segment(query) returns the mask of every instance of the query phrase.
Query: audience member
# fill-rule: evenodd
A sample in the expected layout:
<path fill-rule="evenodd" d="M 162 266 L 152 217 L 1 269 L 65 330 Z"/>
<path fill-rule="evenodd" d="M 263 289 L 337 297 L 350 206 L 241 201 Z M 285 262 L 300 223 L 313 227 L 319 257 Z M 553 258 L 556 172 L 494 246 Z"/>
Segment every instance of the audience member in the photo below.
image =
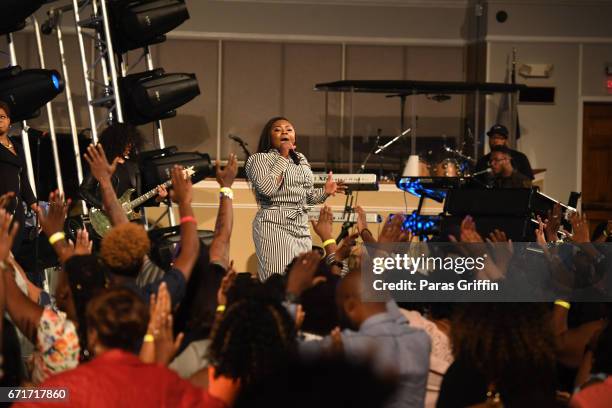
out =
<path fill-rule="evenodd" d="M 160 365 L 143 363 L 134 353 L 144 339 L 147 327 L 148 315 L 147 307 L 138 296 L 128 289 L 115 288 L 100 294 L 90 301 L 87 306 L 88 346 L 95 356 L 92 361 L 81 365 L 77 368 L 51 377 L 41 384 L 41 388 L 67 388 L 70 407 L 141 407 L 160 406 L 183 407 L 225 407 L 222 402 L 180 378 L 177 374 Z M 46 407 L 65 406 L 64 401 L 16 403 L 15 407 Z"/>
<path fill-rule="evenodd" d="M 452 321 L 451 337 L 455 359 L 444 376 L 437 404 L 437 408 L 454 407 L 465 407 L 485 402 L 500 403 L 505 407 L 552 407 L 556 405 L 555 382 L 555 347 L 550 320 L 546 305 L 525 303 L 514 304 L 508 303 L 472 303 L 458 305 Z"/>

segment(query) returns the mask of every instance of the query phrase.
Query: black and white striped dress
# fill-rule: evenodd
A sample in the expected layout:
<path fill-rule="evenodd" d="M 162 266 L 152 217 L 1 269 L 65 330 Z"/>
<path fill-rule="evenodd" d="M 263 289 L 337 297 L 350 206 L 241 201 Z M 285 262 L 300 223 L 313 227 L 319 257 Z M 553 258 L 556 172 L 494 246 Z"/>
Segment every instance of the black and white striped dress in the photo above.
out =
<path fill-rule="evenodd" d="M 322 188 L 314 188 L 312 171 L 304 155 L 297 153 L 301 163 L 297 165 L 290 159 L 284 159 L 276 149 L 272 149 L 266 153 L 257 153 L 249 157 L 245 166 L 247 176 L 255 191 L 257 202 L 260 208 L 255 217 L 252 229 L 258 263 L 258 277 L 262 282 L 274 274 L 284 274 L 286 267 L 298 254 L 312 250 L 312 243 L 308 221 L 308 209 L 317 204 L 323 203 L 328 196 Z"/>

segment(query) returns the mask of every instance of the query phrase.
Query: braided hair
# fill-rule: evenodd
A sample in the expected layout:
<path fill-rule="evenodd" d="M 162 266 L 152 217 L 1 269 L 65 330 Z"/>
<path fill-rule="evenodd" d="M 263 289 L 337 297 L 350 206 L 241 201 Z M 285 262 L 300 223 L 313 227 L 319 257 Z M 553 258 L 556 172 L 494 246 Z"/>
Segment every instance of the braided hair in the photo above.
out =
<path fill-rule="evenodd" d="M 251 295 L 237 300 L 228 306 L 223 317 L 216 322 L 211 335 L 211 343 L 208 354 L 209 361 L 215 368 L 215 376 L 221 375 L 240 380 L 245 386 L 253 383 L 259 378 L 274 374 L 283 368 L 294 354 L 296 347 L 296 332 L 295 323 L 281 303 L 272 296 L 253 295 L 251 291 Z M 257 282 L 252 285 L 262 285 Z"/>

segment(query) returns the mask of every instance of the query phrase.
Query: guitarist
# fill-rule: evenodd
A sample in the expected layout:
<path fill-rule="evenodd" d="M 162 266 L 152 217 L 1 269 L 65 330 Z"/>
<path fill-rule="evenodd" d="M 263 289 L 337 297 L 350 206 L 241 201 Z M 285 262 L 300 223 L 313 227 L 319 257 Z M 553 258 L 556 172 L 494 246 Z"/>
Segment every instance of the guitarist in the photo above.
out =
<path fill-rule="evenodd" d="M 128 189 L 134 188 L 139 195 L 140 190 L 139 175 L 138 164 L 129 159 L 131 155 L 138 152 L 143 143 L 143 138 L 138 129 L 131 125 L 119 123 L 114 123 L 107 127 L 100 135 L 99 142 L 102 146 L 108 159 L 112 163 L 117 160 L 117 168 L 111 179 L 112 185 L 118 198 Z M 80 193 L 82 198 L 86 201 L 88 205 L 100 209 L 103 207 L 101 194 L 98 182 L 90 173 L 83 181 L 80 187 Z M 158 188 L 159 194 L 156 198 L 156 202 L 161 202 L 168 194 L 165 188 L 161 186 Z"/>

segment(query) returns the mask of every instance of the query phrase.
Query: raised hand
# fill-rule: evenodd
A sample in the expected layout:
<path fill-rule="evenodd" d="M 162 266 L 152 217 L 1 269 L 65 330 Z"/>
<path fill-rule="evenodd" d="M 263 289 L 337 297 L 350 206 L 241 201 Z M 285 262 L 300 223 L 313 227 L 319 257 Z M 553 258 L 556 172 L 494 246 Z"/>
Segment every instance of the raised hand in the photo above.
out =
<path fill-rule="evenodd" d="M 304 290 L 308 289 L 314 285 L 314 276 L 318 268 L 321 258 L 318 253 L 314 251 L 310 251 L 299 256 L 293 265 L 289 273 L 286 289 L 287 293 L 291 293 L 300 296 Z"/>
<path fill-rule="evenodd" d="M 233 259 L 230 263 L 226 273 L 222 280 L 217 293 L 217 305 L 227 305 L 227 295 L 228 291 L 232 286 L 236 278 L 237 274 L 233 266 L 234 264 Z"/>
<path fill-rule="evenodd" d="M 547 217 L 545 221 L 545 236 L 548 242 L 553 242 L 557 241 L 558 237 L 558 231 L 561 224 L 561 219 L 562 215 L 561 206 L 559 203 L 555 203 L 553 210 L 548 212 Z"/>
<path fill-rule="evenodd" d="M 536 241 L 540 246 L 541 247 L 546 250 L 547 248 L 547 243 L 545 231 L 546 225 L 539 215 L 537 217 L 538 224 L 538 228 L 535 231 Z"/>
<path fill-rule="evenodd" d="M 222 171 L 220 165 L 220 161 L 216 159 L 216 179 L 221 187 L 231 187 L 236 177 L 238 170 L 237 159 L 235 154 L 231 153 L 228 159 L 228 163 Z"/>
<path fill-rule="evenodd" d="M 0 208 L 6 208 L 11 201 L 15 196 L 15 193 L 13 192 L 8 192 L 0 196 Z"/>
<path fill-rule="evenodd" d="M 115 170 L 120 159 L 119 157 L 115 158 L 112 163 L 108 162 L 106 155 L 101 144 L 99 143 L 95 146 L 92 144 L 88 146 L 87 151 L 84 156 L 89 165 L 91 173 L 98 182 L 109 181 Z"/>
<path fill-rule="evenodd" d="M 572 241 L 579 243 L 590 243 L 590 233 L 588 220 L 585 214 L 581 214 L 577 212 L 570 215 L 570 222 L 572 226 Z"/>
<path fill-rule="evenodd" d="M 175 339 L 172 332 L 173 322 L 171 311 L 171 299 L 165 283 L 161 283 L 158 289 L 157 296 L 152 295 L 150 302 L 150 317 L 147 334 L 154 336 L 154 352 L 149 343 L 145 343 L 142 349 L 148 349 L 145 355 L 141 349 L 141 360 L 148 362 L 156 362 L 160 364 L 167 365 L 178 350 L 183 338 L 182 332 Z"/>
<path fill-rule="evenodd" d="M 74 255 L 90 255 L 92 252 L 93 241 L 89 240 L 89 234 L 87 229 L 78 229 L 77 232 L 76 241 L 74 245 Z"/>
<path fill-rule="evenodd" d="M 178 204 L 191 204 L 192 200 L 192 183 L 190 177 L 186 177 L 181 166 L 175 165 L 171 173 L 172 178 L 173 188 L 171 195 L 173 201 Z"/>
<path fill-rule="evenodd" d="M 324 188 L 325 193 L 329 195 L 335 196 L 336 193 L 343 193 L 343 195 L 346 191 L 347 187 L 343 182 L 337 182 L 333 180 L 333 173 L 330 171 L 327 178 Z"/>
<path fill-rule="evenodd" d="M 461 242 L 476 243 L 483 243 L 484 241 L 476 229 L 476 225 L 472 217 L 468 215 L 463 220 L 460 228 L 461 232 L 460 236 Z"/>
<path fill-rule="evenodd" d="M 50 193 L 49 198 L 49 209 L 46 215 L 40 206 L 37 210 L 37 214 L 42 230 L 49 238 L 55 233 L 63 231 L 64 226 L 67 215 L 70 200 L 64 201 L 63 195 L 56 191 Z"/>
<path fill-rule="evenodd" d="M 16 222 L 11 226 L 12 217 L 10 213 L 7 213 L 5 209 L 0 209 L 0 261 L 7 262 L 16 235 L 19 227 L 19 224 Z M 0 279 L 2 279 L 1 275 Z"/>
<path fill-rule="evenodd" d="M 403 230 L 403 223 L 406 217 L 402 214 L 395 214 L 393 217 L 389 216 L 386 221 L 379 235 L 378 243 L 394 243 L 401 242 L 405 241 L 407 236 L 409 233 Z"/>
<path fill-rule="evenodd" d="M 330 207 L 326 206 L 323 206 L 320 211 L 319 218 L 317 221 L 313 220 L 311 222 L 314 232 L 320 237 L 322 241 L 325 241 L 332 238 L 333 220 L 333 214 Z"/>
<path fill-rule="evenodd" d="M 359 233 L 354 233 L 349 235 L 348 235 L 342 240 L 337 248 L 335 253 L 335 257 L 336 261 L 341 261 L 347 259 L 350 255 L 351 249 L 356 245 L 356 241 L 359 237 Z"/>

